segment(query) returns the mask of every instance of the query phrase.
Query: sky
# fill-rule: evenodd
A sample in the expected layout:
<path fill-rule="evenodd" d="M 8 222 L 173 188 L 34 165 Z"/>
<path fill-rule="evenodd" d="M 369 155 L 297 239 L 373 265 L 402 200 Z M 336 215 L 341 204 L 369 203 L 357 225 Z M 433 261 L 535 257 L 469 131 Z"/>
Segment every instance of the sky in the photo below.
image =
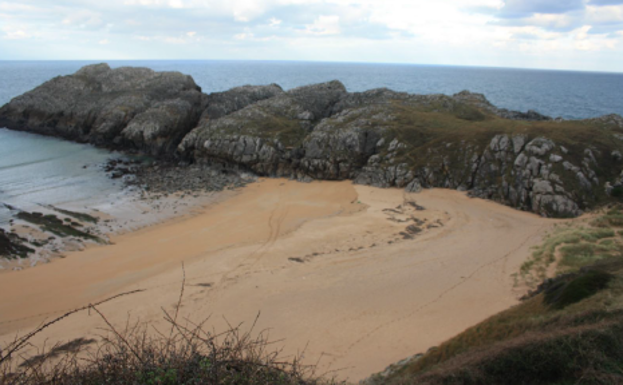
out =
<path fill-rule="evenodd" d="M 265 0 L 0 0 L 0 60 L 124 60 L 161 59 L 181 60 L 281 60 L 367 62 L 457 65 L 623 72 L 623 0 Z"/>

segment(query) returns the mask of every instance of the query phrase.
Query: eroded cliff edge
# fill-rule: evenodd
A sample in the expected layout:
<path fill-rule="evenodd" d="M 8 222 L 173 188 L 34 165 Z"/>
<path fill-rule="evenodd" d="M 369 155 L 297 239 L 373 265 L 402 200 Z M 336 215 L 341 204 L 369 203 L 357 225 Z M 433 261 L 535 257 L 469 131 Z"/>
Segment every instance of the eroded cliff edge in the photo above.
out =
<path fill-rule="evenodd" d="M 494 200 L 512 207 L 554 217 L 578 216 L 584 210 L 607 202 L 623 193 L 620 174 L 623 168 L 623 120 L 618 114 L 584 120 L 552 119 L 533 111 L 524 113 L 496 108 L 482 95 L 464 91 L 454 95 L 415 95 L 380 89 L 350 94 L 338 80 L 285 91 L 277 85 L 239 87 L 225 92 L 204 94 L 190 76 L 175 72 L 156 72 L 143 68 L 111 68 L 105 64 L 86 66 L 71 76 L 57 77 L 0 108 L 0 126 L 50 135 L 112 148 L 143 152 L 157 157 L 200 163 L 219 163 L 250 170 L 260 175 L 329 180 L 351 179 L 358 183 L 384 187 L 403 187 L 410 191 L 431 187 L 442 187 L 469 191 L 471 195 Z"/>

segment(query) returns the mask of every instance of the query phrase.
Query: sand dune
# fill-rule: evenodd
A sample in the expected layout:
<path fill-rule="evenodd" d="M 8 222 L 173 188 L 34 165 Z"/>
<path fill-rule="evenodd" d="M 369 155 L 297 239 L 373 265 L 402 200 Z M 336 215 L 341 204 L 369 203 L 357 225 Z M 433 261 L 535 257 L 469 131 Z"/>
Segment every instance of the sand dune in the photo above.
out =
<path fill-rule="evenodd" d="M 181 315 L 197 322 L 211 315 L 209 324 L 218 330 L 228 323 L 251 322 L 260 311 L 258 330 L 270 328 L 272 339 L 284 339 L 284 354 L 295 354 L 305 347 L 306 362 L 319 362 L 322 370 L 337 370 L 337 377 L 357 380 L 382 369 L 391 363 L 435 345 L 491 315 L 514 304 L 521 293 L 513 285 L 512 276 L 553 221 L 489 202 L 470 198 L 457 191 L 435 189 L 412 195 L 400 190 L 354 186 L 349 182 L 315 182 L 307 184 L 269 178 L 244 188 L 239 194 L 208 208 L 198 216 L 165 223 L 114 239 L 114 245 L 89 248 L 47 265 L 2 275 L 0 283 L 0 332 L 4 341 L 63 311 L 128 290 L 145 289 L 100 306 L 102 311 L 115 323 L 124 323 L 128 317 L 164 328 L 161 306 L 170 310 L 177 302 L 182 275 L 181 262 L 185 262 L 186 286 Z M 46 330 L 35 342 L 67 340 L 97 334 L 102 322 L 98 317 L 80 313 Z"/>

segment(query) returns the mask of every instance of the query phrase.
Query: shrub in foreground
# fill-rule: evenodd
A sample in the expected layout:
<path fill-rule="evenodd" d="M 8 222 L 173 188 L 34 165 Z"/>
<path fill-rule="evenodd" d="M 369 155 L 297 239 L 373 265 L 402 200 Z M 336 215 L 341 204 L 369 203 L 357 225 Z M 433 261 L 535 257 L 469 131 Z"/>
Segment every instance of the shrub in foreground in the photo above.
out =
<path fill-rule="evenodd" d="M 176 323 L 172 327 L 172 332 L 154 337 L 147 333 L 145 327 L 137 327 L 121 332 L 111 329 L 109 334 L 89 349 L 61 349 L 62 355 L 57 347 L 18 364 L 15 359 L 5 360 L 0 377 L 0 385 L 28 385 L 41 384 L 68 385 L 114 384 L 167 385 L 188 384 L 251 385 L 255 384 L 300 385 L 327 383 L 313 377 L 313 368 L 300 366 L 296 359 L 280 362 L 278 351 L 270 350 L 271 345 L 262 333 L 252 338 L 250 333 L 241 333 L 236 327 L 221 335 L 214 335 L 203 331 L 201 327 L 183 327 Z M 73 345 L 80 345 L 79 340 Z"/>
<path fill-rule="evenodd" d="M 124 330 L 117 330 L 94 305 L 74 310 L 44 325 L 9 345 L 0 347 L 0 385 L 32 385 L 39 384 L 62 385 L 175 385 L 179 384 L 192 385 L 314 385 L 335 383 L 315 375 L 313 366 L 302 366 L 297 357 L 286 360 L 280 359 L 280 351 L 275 349 L 265 333 L 253 334 L 253 326 L 248 332 L 241 332 L 240 327 L 231 327 L 225 333 L 216 334 L 205 330 L 203 323 L 197 324 L 186 321 L 183 325 L 176 320 L 181 301 L 181 297 L 174 315 L 163 312 L 171 328 L 164 332 L 153 329 L 150 325 L 138 324 L 131 326 L 127 324 Z M 58 345 L 33 357 L 23 357 L 32 337 L 74 313 L 88 309 L 97 313 L 108 326 L 100 341 L 81 338 L 62 345 Z M 113 297 L 99 303 L 103 303 L 130 292 Z"/>

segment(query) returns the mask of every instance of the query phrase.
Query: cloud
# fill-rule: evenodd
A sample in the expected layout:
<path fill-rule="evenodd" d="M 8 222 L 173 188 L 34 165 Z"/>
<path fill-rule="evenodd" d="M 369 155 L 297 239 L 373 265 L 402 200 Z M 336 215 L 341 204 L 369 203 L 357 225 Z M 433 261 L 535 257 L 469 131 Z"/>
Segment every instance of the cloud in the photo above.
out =
<path fill-rule="evenodd" d="M 623 4 L 623 0 L 591 0 L 590 3 L 592 5 L 618 5 Z"/>
<path fill-rule="evenodd" d="M 548 41 L 559 39 L 564 35 L 559 32 L 554 32 L 548 31 L 544 29 L 533 26 L 524 26 L 522 27 L 516 27 L 509 30 L 511 34 L 510 38 L 513 40 L 550 40 Z"/>
<path fill-rule="evenodd" d="M 593 25 L 618 25 L 623 24 L 623 4 L 618 6 L 608 6 L 596 7 L 590 6 L 587 8 L 586 17 L 587 22 Z"/>
<path fill-rule="evenodd" d="M 253 33 L 247 28 L 245 28 L 245 32 L 234 35 L 234 39 L 237 40 L 247 40 L 252 39 L 255 37 Z"/>
<path fill-rule="evenodd" d="M 5 34 L 3 37 L 4 39 L 13 40 L 22 40 L 31 38 L 31 35 L 27 32 L 23 30 L 20 29 L 16 30 L 12 30 L 8 28 L 3 30 Z"/>
<path fill-rule="evenodd" d="M 573 66 L 589 62 L 595 68 L 623 68 L 623 0 L 447 0 L 434 2 L 429 0 L 223 0 L 0 0 L 0 50 L 2 58 L 78 59 L 83 58 L 127 58 L 266 59 L 370 61 L 513 66 Z M 25 39 L 29 39 L 27 51 L 18 44 Z M 561 58 L 573 58 L 564 64 Z"/>
<path fill-rule="evenodd" d="M 569 32 L 586 25 L 590 25 L 592 28 L 590 33 L 595 34 L 613 33 L 612 32 L 623 28 L 623 5 L 597 6 L 590 4 L 580 10 L 573 10 L 568 12 L 558 13 L 536 13 L 529 16 L 518 18 L 501 18 L 493 21 L 493 24 L 510 27 L 523 26 L 534 26 L 542 28 L 549 31 L 564 32 Z"/>
<path fill-rule="evenodd" d="M 584 9 L 585 5 L 583 0 L 506 0 L 503 7 L 499 11 L 498 16 L 504 18 L 519 18 L 528 17 L 535 14 L 563 14 L 572 11 Z"/>
<path fill-rule="evenodd" d="M 107 39 L 103 39 L 99 41 L 98 44 L 102 45 L 106 45 L 110 43 L 111 42 Z"/>
<path fill-rule="evenodd" d="M 169 2 L 168 3 L 171 8 L 184 8 L 184 4 L 182 0 L 169 0 Z"/>
<path fill-rule="evenodd" d="M 233 10 L 234 20 L 242 22 L 247 22 L 263 14 L 265 10 L 263 1 L 249 0 L 233 0 Z"/>
<path fill-rule="evenodd" d="M 73 26 L 81 28 L 96 28 L 104 26 L 105 24 L 102 19 L 101 14 L 94 12 L 86 10 L 81 10 L 74 12 L 70 13 L 62 20 L 62 24 L 69 26 Z"/>
<path fill-rule="evenodd" d="M 538 27 L 549 31 L 568 32 L 584 24 L 583 19 L 581 16 L 574 14 L 535 14 L 528 17 L 509 19 L 502 19 L 495 22 L 495 24 L 509 27 L 526 26 Z"/>
<path fill-rule="evenodd" d="M 313 21 L 315 22 L 305 25 L 305 32 L 312 35 L 336 35 L 340 33 L 340 17 L 336 15 L 321 15 Z"/>

